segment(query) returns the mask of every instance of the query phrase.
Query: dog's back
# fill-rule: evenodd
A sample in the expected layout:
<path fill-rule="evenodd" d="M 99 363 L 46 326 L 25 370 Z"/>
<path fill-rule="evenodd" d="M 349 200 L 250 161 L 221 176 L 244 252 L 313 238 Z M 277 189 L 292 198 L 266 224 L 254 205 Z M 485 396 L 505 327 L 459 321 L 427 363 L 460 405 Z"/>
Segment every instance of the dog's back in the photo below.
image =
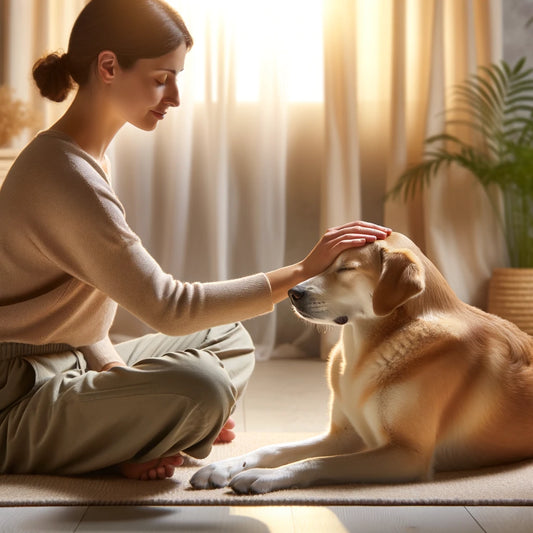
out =
<path fill-rule="evenodd" d="M 462 367 L 462 390 L 458 390 L 454 405 L 449 407 L 449 421 L 443 424 L 442 438 L 436 448 L 435 459 L 437 469 L 465 468 L 509 462 L 533 457 L 533 339 L 514 325 L 500 318 L 466 305 L 459 315 L 460 325 L 458 338 L 461 342 L 461 350 L 454 359 L 464 359 L 457 361 L 458 369 Z"/>
<path fill-rule="evenodd" d="M 533 457 L 533 338 L 506 320 L 486 313 L 459 300 L 438 270 L 412 242 L 401 234 L 393 234 L 388 240 L 373 245 L 392 254 L 405 254 L 413 264 L 393 276 L 394 287 L 383 289 L 381 280 L 374 290 L 374 309 L 390 308 L 388 297 L 398 292 L 403 279 L 422 274 L 422 289 L 388 314 L 375 320 L 361 320 L 365 327 L 356 327 L 359 342 L 369 364 L 381 369 L 374 382 L 380 388 L 379 399 L 388 430 L 397 439 L 410 439 L 409 428 L 428 444 L 434 442 L 433 462 L 436 469 L 460 469 L 507 462 Z M 423 416 L 426 411 L 433 410 L 422 423 L 427 427 L 414 429 L 412 421 L 401 420 L 399 405 L 405 401 L 405 409 L 401 415 Z M 413 401 L 425 402 L 417 411 Z M 344 333 L 349 337 L 352 333 L 348 330 Z"/>

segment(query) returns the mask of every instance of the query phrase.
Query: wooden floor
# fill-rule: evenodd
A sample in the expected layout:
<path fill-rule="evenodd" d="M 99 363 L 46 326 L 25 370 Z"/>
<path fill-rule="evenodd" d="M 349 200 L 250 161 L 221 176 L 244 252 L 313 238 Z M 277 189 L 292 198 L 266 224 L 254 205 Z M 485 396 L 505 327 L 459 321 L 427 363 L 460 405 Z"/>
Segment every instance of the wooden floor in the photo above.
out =
<path fill-rule="evenodd" d="M 401 532 L 448 532 L 533 533 L 533 507 L 465 507 L 459 506 L 437 507 L 387 507 L 383 506 L 301 507 L 296 506 L 270 507 L 111 507 L 22 507 L 0 508 L 0 532 L 188 532 L 274 533 Z M 325 363 L 317 359 L 259 362 L 245 397 L 235 413 L 238 431 L 291 432 L 318 432 L 326 428 L 328 393 L 324 377 Z"/>

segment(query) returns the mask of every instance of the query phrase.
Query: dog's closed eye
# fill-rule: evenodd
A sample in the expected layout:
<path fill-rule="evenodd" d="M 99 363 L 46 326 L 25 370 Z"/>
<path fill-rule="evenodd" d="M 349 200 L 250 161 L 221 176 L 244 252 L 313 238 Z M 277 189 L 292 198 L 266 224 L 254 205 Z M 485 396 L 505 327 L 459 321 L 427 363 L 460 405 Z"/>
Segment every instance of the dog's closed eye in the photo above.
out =
<path fill-rule="evenodd" d="M 338 273 L 353 271 L 357 270 L 358 265 L 355 263 L 347 263 L 339 266 L 336 271 Z"/>

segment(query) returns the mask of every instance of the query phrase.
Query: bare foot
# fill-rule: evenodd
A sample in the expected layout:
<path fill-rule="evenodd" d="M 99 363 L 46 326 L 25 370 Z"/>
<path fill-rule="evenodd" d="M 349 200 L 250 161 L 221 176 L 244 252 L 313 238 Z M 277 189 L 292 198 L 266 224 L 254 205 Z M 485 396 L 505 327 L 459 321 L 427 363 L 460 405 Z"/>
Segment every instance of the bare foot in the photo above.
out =
<path fill-rule="evenodd" d="M 145 480 L 152 480 L 170 478 L 174 473 L 175 467 L 181 466 L 185 459 L 179 454 L 176 455 L 156 459 L 143 463 L 134 463 L 130 462 L 122 463 L 119 467 L 120 473 L 125 477 L 130 479 Z"/>
<path fill-rule="evenodd" d="M 126 462 L 119 465 L 119 471 L 125 477 L 130 479 L 145 480 L 165 479 L 173 476 L 175 468 L 181 466 L 185 459 L 179 454 L 175 455 L 156 459 L 143 463 Z M 213 444 L 229 443 L 234 440 L 236 435 L 233 429 L 236 423 L 229 417 Z"/>
<path fill-rule="evenodd" d="M 214 444 L 228 443 L 234 440 L 236 435 L 234 431 L 232 431 L 235 426 L 235 423 L 232 418 L 228 418 L 227 422 L 223 427 L 218 437 L 214 442 Z"/>

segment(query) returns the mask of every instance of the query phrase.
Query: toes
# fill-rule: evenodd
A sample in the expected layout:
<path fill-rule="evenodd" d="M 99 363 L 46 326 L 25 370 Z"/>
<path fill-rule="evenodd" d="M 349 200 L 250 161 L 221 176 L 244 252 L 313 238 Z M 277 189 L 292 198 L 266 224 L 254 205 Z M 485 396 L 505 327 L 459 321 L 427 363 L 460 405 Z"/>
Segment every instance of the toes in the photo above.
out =
<path fill-rule="evenodd" d="M 185 460 L 180 454 L 175 455 L 154 460 L 146 463 L 124 463 L 120 468 L 122 474 L 129 479 L 150 480 L 165 479 L 173 476 L 177 466 L 181 466 Z"/>
<path fill-rule="evenodd" d="M 178 455 L 174 457 L 173 456 L 172 466 L 178 467 L 184 464 L 184 458 L 182 455 Z"/>
<path fill-rule="evenodd" d="M 236 435 L 232 430 L 228 429 L 224 428 L 226 429 L 222 429 L 220 433 L 214 442 L 214 444 L 227 443 L 231 442 L 235 439 Z"/>
<path fill-rule="evenodd" d="M 165 478 L 169 478 L 173 476 L 174 475 L 175 467 L 172 465 L 165 465 L 164 470 L 165 470 L 164 475 Z"/>
<path fill-rule="evenodd" d="M 171 474 L 167 476 L 167 467 L 162 465 L 163 466 L 158 466 L 154 468 L 149 469 L 141 475 L 141 480 L 151 480 L 164 479 L 167 477 L 171 477 Z"/>
<path fill-rule="evenodd" d="M 228 476 L 217 471 L 210 467 L 206 467 L 198 471 L 190 480 L 191 486 L 196 489 L 206 489 L 221 488 L 227 485 L 229 480 Z"/>
<path fill-rule="evenodd" d="M 286 485 L 280 477 L 273 471 L 269 469 L 251 469 L 251 470 L 243 472 L 237 475 L 230 481 L 229 486 L 233 491 L 239 494 L 263 494 L 286 487 Z"/>
<path fill-rule="evenodd" d="M 235 439 L 236 434 L 232 431 L 235 427 L 235 423 L 232 418 L 228 418 L 228 419 L 224 425 L 217 438 L 215 439 L 214 444 L 225 443 L 230 442 Z"/>
<path fill-rule="evenodd" d="M 229 484 L 230 488 L 237 494 L 259 494 L 268 491 L 263 488 L 261 483 L 255 477 L 251 478 L 247 476 L 240 475 L 235 477 Z"/>

